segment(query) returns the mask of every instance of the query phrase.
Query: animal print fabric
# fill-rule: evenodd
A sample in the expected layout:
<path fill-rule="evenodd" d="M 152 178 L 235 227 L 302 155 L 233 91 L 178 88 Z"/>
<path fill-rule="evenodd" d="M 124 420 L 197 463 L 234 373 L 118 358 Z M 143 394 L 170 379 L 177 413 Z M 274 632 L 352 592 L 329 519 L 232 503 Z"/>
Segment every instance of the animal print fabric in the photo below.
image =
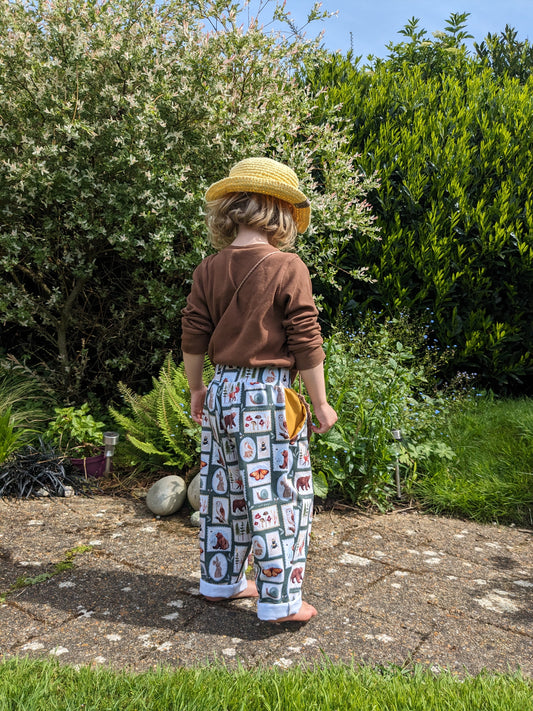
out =
<path fill-rule="evenodd" d="M 280 368 L 233 368 L 217 365 L 215 377 L 208 387 L 203 416 L 201 459 L 200 509 L 201 593 L 210 596 L 231 597 L 246 587 L 245 572 L 249 555 L 253 551 L 257 587 L 259 592 L 258 618 L 272 620 L 297 612 L 301 605 L 301 589 L 305 570 L 312 515 L 313 491 L 306 426 L 293 442 L 289 441 L 286 423 L 284 388 L 290 385 L 289 370 Z"/>

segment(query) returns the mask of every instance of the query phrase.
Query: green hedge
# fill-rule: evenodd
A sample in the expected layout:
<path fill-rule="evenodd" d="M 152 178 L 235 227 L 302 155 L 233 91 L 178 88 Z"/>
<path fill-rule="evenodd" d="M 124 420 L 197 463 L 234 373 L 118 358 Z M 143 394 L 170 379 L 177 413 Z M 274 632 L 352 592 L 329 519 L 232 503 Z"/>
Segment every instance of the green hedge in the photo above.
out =
<path fill-rule="evenodd" d="M 446 43 L 424 44 L 420 38 L 394 48 L 389 59 L 377 61 L 373 67 L 360 67 L 357 61 L 337 55 L 310 70 L 306 80 L 316 92 L 325 87 L 319 116 L 325 121 L 335 110 L 352 134 L 351 150 L 364 174 L 377 174 L 381 186 L 368 195 L 381 231 L 381 243 L 363 236 L 351 243 L 344 265 L 347 269 L 368 264 L 373 283 L 355 284 L 347 279 L 337 305 L 341 308 L 373 309 L 393 315 L 406 313 L 429 319 L 438 348 L 456 352 L 444 375 L 461 369 L 478 373 L 483 383 L 495 388 L 521 387 L 532 370 L 533 314 L 533 159 L 529 138 L 533 121 L 533 80 L 529 76 L 523 84 L 505 74 L 498 77 L 484 61 L 468 57 L 462 45 L 451 52 Z"/>

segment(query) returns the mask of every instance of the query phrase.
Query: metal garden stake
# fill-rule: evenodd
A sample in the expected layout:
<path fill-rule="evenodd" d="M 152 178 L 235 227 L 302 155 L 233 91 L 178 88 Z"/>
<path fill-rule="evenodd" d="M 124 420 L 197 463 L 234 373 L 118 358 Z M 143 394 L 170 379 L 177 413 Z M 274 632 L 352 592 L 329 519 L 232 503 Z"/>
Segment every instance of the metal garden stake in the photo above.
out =
<path fill-rule="evenodd" d="M 402 497 L 401 486 L 400 481 L 399 466 L 398 451 L 396 451 L 395 474 L 397 492 L 397 496 L 400 500 Z M 396 442 L 401 442 L 402 438 L 402 433 L 400 429 L 395 429 L 390 432 L 393 438 Z"/>
<path fill-rule="evenodd" d="M 116 444 L 118 443 L 119 437 L 119 433 L 110 431 L 103 433 L 103 443 L 105 448 L 104 455 L 106 459 L 105 466 L 105 474 L 108 475 L 111 469 L 112 458 L 114 454 Z"/>

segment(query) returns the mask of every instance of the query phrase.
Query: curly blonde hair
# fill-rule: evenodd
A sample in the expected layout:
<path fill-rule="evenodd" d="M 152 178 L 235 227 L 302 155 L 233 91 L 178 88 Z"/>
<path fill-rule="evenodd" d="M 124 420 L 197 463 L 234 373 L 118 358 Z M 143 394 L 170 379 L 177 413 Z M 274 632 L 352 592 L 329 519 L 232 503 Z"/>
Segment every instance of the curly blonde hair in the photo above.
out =
<path fill-rule="evenodd" d="M 269 243 L 281 250 L 290 250 L 294 245 L 297 234 L 297 227 L 295 219 L 295 211 L 292 205 L 278 198 L 268 195 L 249 192 L 238 192 L 227 194 L 220 198 L 207 202 L 206 221 L 212 245 L 219 250 L 231 244 L 237 235 L 238 225 L 245 225 L 267 234 Z"/>

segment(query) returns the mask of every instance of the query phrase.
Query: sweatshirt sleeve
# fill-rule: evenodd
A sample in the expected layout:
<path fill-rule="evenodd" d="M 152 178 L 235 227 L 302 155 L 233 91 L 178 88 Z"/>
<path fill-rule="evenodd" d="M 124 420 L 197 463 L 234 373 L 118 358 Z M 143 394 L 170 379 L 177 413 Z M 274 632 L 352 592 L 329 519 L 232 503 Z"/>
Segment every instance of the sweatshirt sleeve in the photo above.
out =
<path fill-rule="evenodd" d="M 187 304 L 182 310 L 182 350 L 187 353 L 194 354 L 202 354 L 207 352 L 209 343 L 214 327 L 206 301 L 203 286 L 204 269 L 201 263 L 195 270 L 193 274 L 193 281 L 191 291 L 187 299 Z"/>
<path fill-rule="evenodd" d="M 280 288 L 284 299 L 285 307 L 283 325 L 286 335 L 288 348 L 295 358 L 295 365 L 300 370 L 310 369 L 322 363 L 325 358 L 325 354 L 322 347 L 323 340 L 318 319 L 318 311 L 313 300 L 311 280 L 308 269 L 301 259 L 295 255 L 288 265 L 283 276 Z"/>

